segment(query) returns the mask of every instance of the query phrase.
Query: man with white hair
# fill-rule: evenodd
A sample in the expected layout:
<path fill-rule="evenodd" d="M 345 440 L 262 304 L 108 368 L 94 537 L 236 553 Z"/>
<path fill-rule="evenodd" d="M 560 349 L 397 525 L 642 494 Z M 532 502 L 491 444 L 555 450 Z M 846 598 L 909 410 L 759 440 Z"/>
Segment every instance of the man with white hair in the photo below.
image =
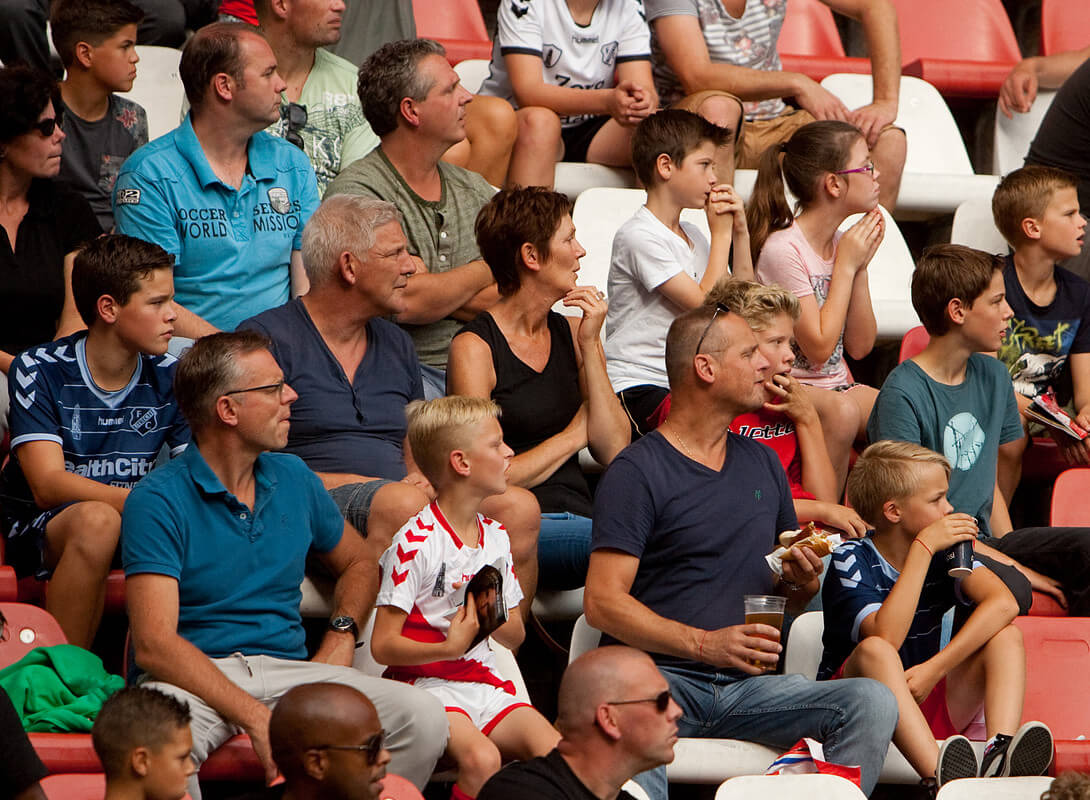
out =
<path fill-rule="evenodd" d="M 434 491 L 417 469 L 406 443 L 405 404 L 424 396 L 418 359 L 409 335 L 386 318 L 405 309 L 406 286 L 416 279 L 398 209 L 389 202 L 356 195 L 339 195 L 324 200 L 302 234 L 302 255 L 311 289 L 303 296 L 242 322 L 241 328 L 259 331 L 272 339 L 271 351 L 299 398 L 294 405 L 287 451 L 298 455 L 318 474 L 345 517 L 382 552 L 394 533 L 430 500 Z M 486 503 L 486 514 L 504 523 L 510 533 L 515 564 L 525 593 L 531 594 L 536 582 L 536 542 L 540 511 L 531 493 L 515 486 Z"/>

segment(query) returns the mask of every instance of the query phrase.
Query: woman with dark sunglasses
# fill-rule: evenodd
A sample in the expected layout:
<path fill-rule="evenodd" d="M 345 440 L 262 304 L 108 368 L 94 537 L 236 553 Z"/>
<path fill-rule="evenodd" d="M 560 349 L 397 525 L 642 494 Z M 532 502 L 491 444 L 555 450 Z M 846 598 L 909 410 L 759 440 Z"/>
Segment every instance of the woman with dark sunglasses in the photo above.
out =
<path fill-rule="evenodd" d="M 74 257 L 81 244 L 101 234 L 98 221 L 84 197 L 56 180 L 60 167 L 64 132 L 58 111 L 60 95 L 56 83 L 46 74 L 22 65 L 0 68 L 0 187 L 0 371 L 6 374 L 15 355 L 24 349 L 70 333 L 83 327 L 72 299 L 70 277 Z"/>

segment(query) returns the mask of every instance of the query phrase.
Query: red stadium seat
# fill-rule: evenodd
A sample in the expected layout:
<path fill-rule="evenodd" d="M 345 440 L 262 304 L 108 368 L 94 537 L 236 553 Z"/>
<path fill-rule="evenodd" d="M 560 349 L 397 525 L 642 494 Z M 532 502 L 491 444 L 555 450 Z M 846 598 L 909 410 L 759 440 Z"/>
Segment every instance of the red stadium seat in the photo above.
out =
<path fill-rule="evenodd" d="M 1067 51 L 1081 49 L 1090 45 L 1090 2 L 1070 2 L 1070 0 L 1042 0 L 1041 13 L 1041 44 L 1040 53 L 1045 56 Z"/>
<path fill-rule="evenodd" d="M 0 602 L 0 613 L 4 617 L 3 634 L 0 638 L 0 668 L 11 665 L 37 647 L 68 643 L 67 639 L 56 620 L 44 609 L 29 604 L 10 602 Z"/>
<path fill-rule="evenodd" d="M 452 65 L 467 59 L 490 59 L 492 46 L 477 0 L 413 0 L 413 14 L 418 37 L 436 40 L 446 48 L 448 60 Z"/>
<path fill-rule="evenodd" d="M 100 800 L 104 797 L 106 781 L 102 773 L 96 774 L 53 774 L 43 779 L 40 784 L 48 800 Z"/>
<path fill-rule="evenodd" d="M 923 326 L 918 326 L 911 329 L 903 336 L 899 354 L 899 363 L 909 359 L 920 353 L 926 347 L 929 342 L 929 336 Z"/>
<path fill-rule="evenodd" d="M 936 86 L 945 97 L 995 97 L 1008 72 L 1022 58 L 1016 38 L 1001 0 L 893 0 L 898 16 L 904 74 L 919 77 Z"/>
<path fill-rule="evenodd" d="M 1090 509 L 1085 502 L 1090 494 L 1090 468 L 1074 468 L 1063 471 L 1054 483 L 1051 503 L 1050 526 L 1090 526 Z"/>
<path fill-rule="evenodd" d="M 1084 689 L 1085 678 L 1090 670 L 1090 618 L 1068 618 L 1020 617 L 1014 622 L 1023 634 L 1026 657 L 1026 686 L 1023 720 L 1040 720 L 1049 726 L 1056 741 L 1056 757 L 1051 770 L 1054 775 L 1069 769 L 1086 769 L 1090 762 L 1090 742 L 1079 738 L 1090 735 L 1090 706 L 1085 702 Z"/>
<path fill-rule="evenodd" d="M 776 44 L 785 70 L 800 72 L 817 81 L 833 73 L 856 73 L 869 74 L 871 70 L 870 59 L 846 57 L 831 9 L 819 0 L 792 0 L 788 4 L 783 26 Z"/>
<path fill-rule="evenodd" d="M 104 612 L 118 614 L 125 613 L 125 585 L 124 572 L 120 570 L 110 570 L 107 581 Z M 23 602 L 44 605 L 48 582 L 39 581 L 33 576 L 21 578 L 18 582 L 18 601 Z M 0 581 L 0 590 L 4 586 Z"/>
<path fill-rule="evenodd" d="M 423 796 L 417 788 L 408 780 L 398 775 L 388 773 L 383 780 L 383 788 L 379 796 L 380 800 L 423 800 Z"/>

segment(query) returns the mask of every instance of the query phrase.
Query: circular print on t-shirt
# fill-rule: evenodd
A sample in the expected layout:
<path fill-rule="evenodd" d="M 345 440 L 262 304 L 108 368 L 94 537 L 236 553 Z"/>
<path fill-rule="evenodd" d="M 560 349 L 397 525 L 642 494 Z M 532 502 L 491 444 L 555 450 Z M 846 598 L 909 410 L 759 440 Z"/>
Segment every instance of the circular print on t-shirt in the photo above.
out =
<path fill-rule="evenodd" d="M 968 471 L 976 462 L 985 442 L 985 433 L 974 415 L 967 411 L 954 415 L 948 422 L 943 433 L 943 453 L 954 469 Z"/>

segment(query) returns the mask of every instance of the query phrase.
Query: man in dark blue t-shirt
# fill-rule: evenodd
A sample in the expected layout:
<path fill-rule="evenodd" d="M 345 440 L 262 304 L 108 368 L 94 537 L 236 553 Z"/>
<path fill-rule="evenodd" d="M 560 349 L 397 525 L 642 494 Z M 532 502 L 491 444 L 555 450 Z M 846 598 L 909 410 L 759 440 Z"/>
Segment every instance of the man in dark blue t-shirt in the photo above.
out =
<path fill-rule="evenodd" d="M 671 414 L 658 430 L 625 449 L 606 470 L 596 496 L 591 557 L 584 600 L 588 621 L 611 638 L 647 650 L 665 675 L 684 714 L 679 722 L 679 736 L 744 739 L 786 749 L 805 736 L 825 741 L 828 761 L 862 767 L 862 787 L 867 793 L 875 786 L 898 715 L 893 696 L 884 686 L 867 679 L 818 684 L 799 675 L 771 676 L 782 651 L 777 627 L 744 623 L 743 594 L 785 594 L 789 611 L 800 611 L 818 589 L 821 560 L 808 548 L 793 548 L 784 558 L 783 578 L 777 579 L 764 561 L 779 532 L 797 527 L 787 478 L 774 453 L 761 443 L 727 432 L 734 417 L 762 406 L 767 364 L 745 319 L 720 306 L 699 308 L 676 318 L 667 336 L 666 359 L 672 397 Z M 638 777 L 654 798 L 666 796 L 662 771 Z"/>
<path fill-rule="evenodd" d="M 272 340 L 271 351 L 299 398 L 294 405 L 287 451 L 301 457 L 318 475 L 348 522 L 384 550 L 394 533 L 434 497 L 433 489 L 416 467 L 406 443 L 405 404 L 424 397 L 419 363 L 410 336 L 388 319 L 406 309 L 405 295 L 415 270 L 397 208 L 389 202 L 356 195 L 336 195 L 324 201 L 308 222 L 302 238 L 302 255 L 311 289 L 303 296 L 244 321 L 239 328 L 261 332 Z M 531 493 L 515 487 L 485 503 L 483 513 L 504 523 L 510 535 L 515 566 L 525 593 L 532 599 L 536 578 L 536 537 L 541 513 Z"/>

